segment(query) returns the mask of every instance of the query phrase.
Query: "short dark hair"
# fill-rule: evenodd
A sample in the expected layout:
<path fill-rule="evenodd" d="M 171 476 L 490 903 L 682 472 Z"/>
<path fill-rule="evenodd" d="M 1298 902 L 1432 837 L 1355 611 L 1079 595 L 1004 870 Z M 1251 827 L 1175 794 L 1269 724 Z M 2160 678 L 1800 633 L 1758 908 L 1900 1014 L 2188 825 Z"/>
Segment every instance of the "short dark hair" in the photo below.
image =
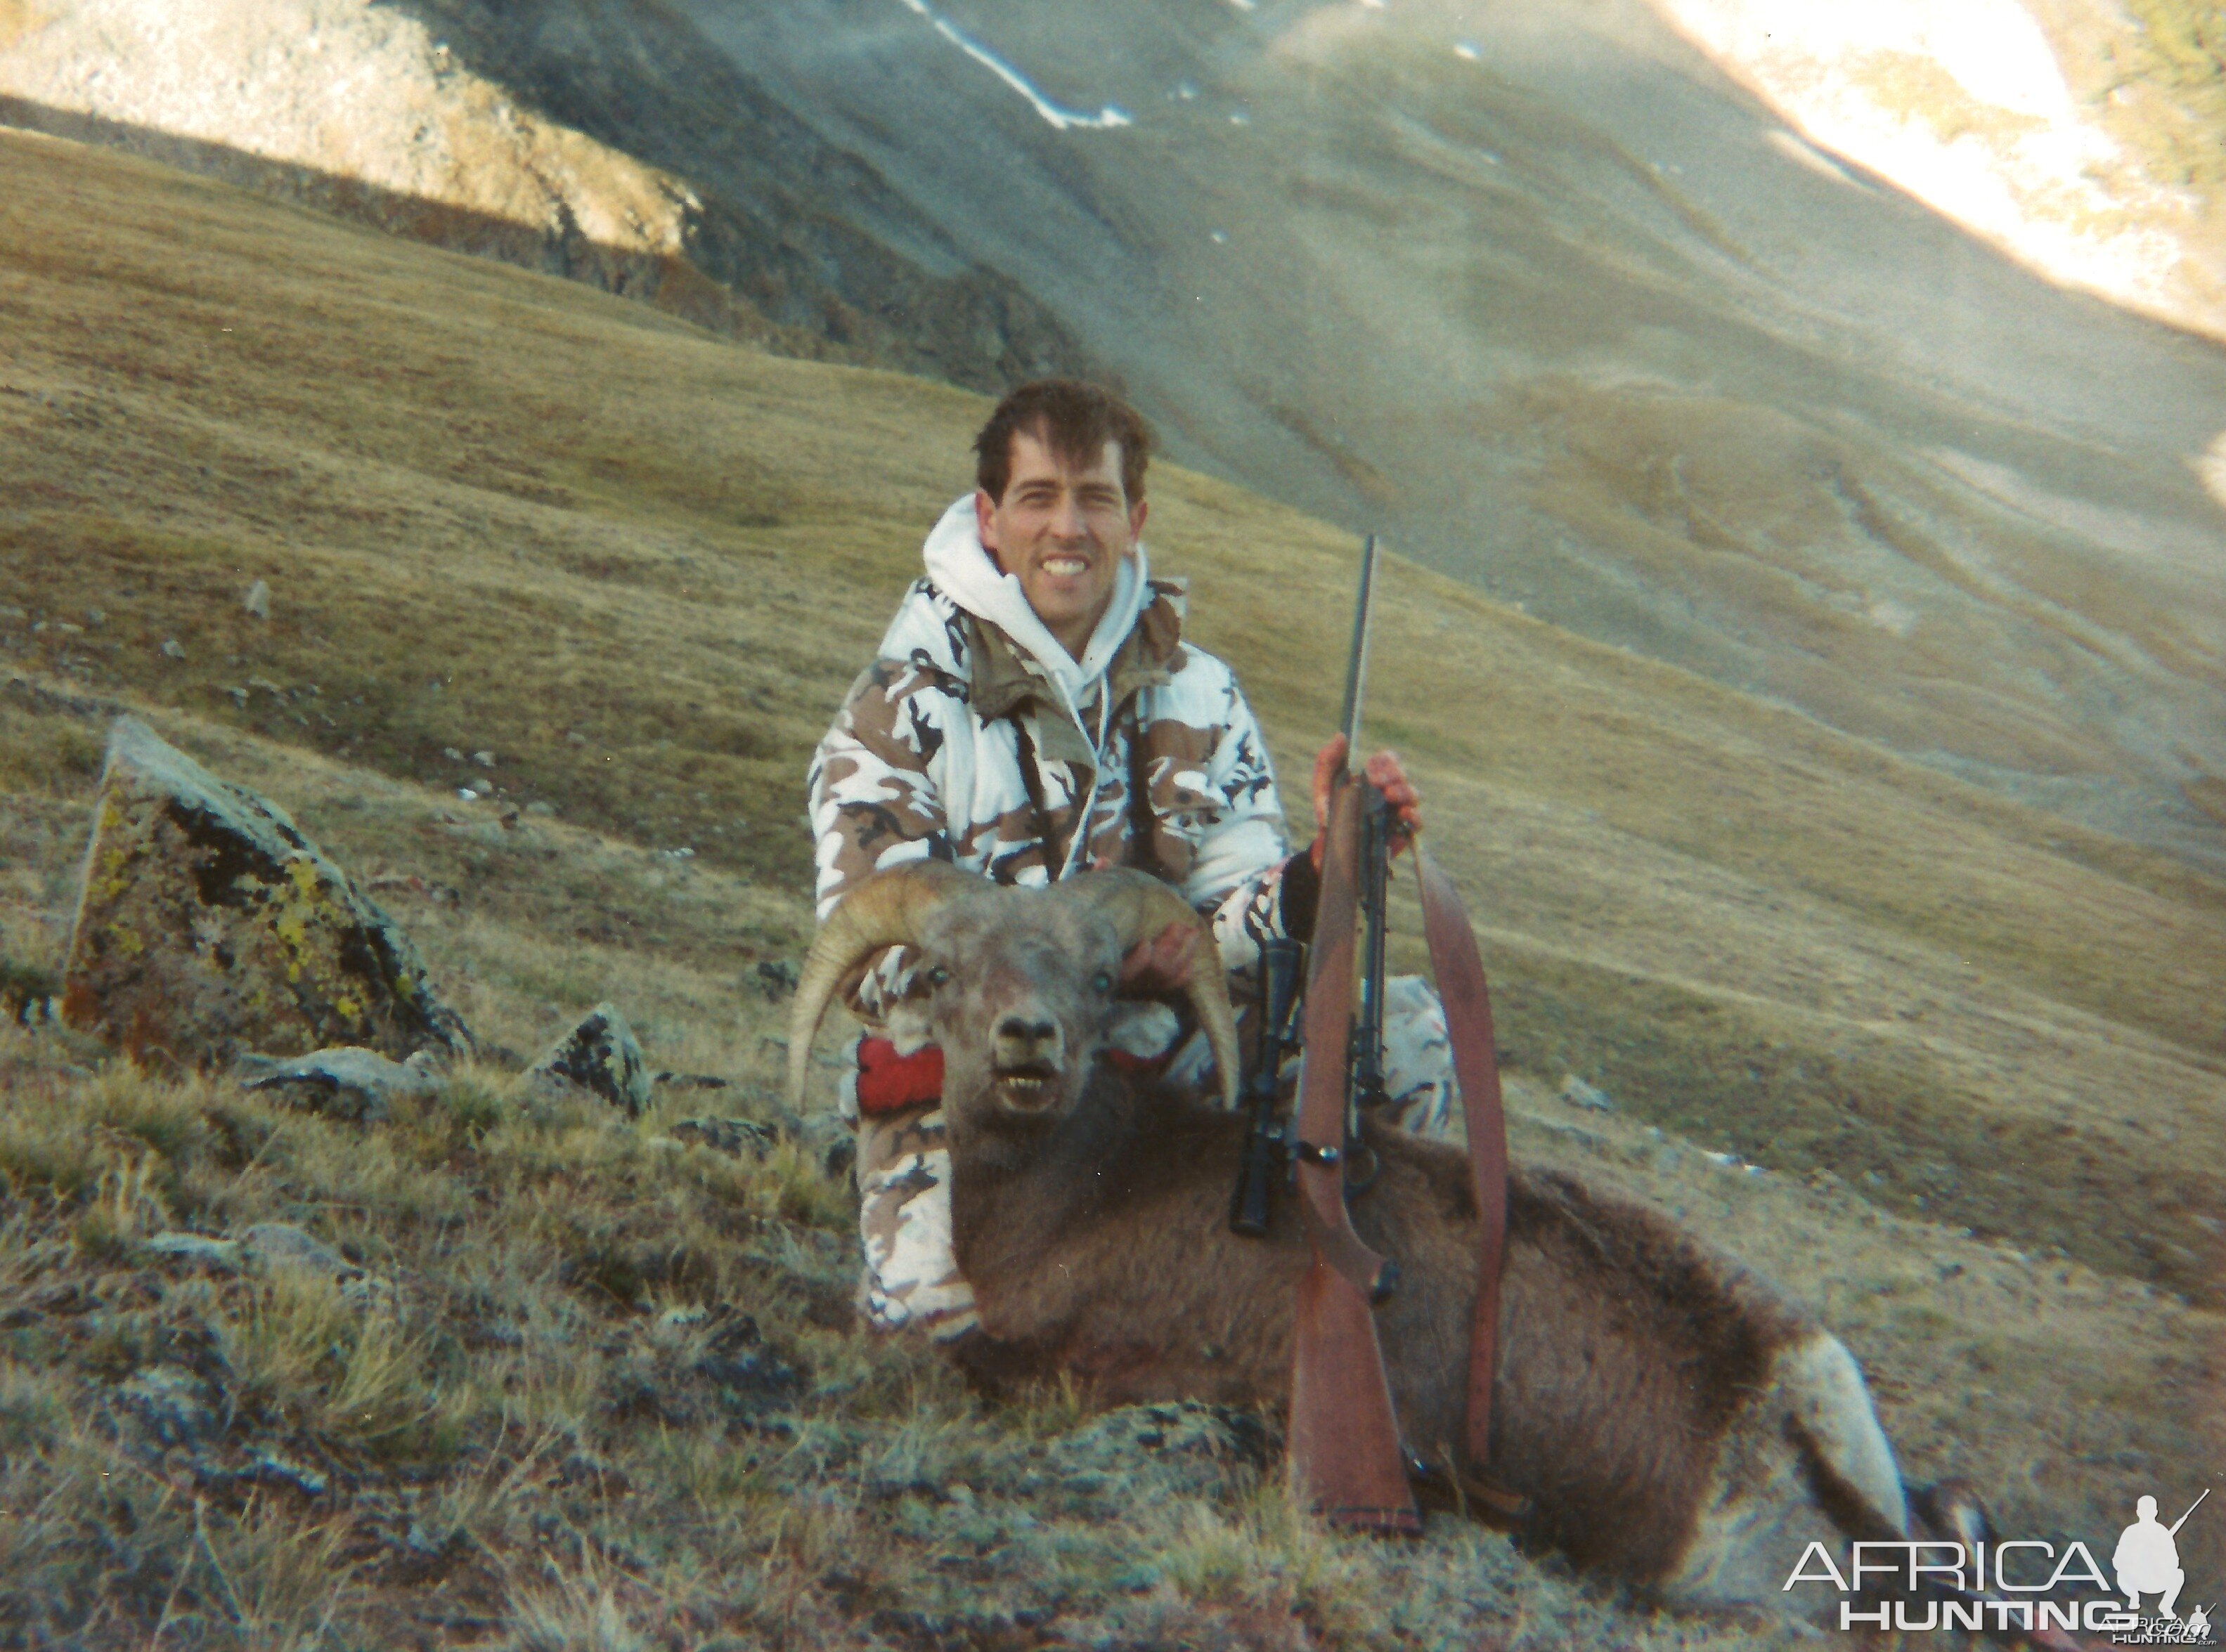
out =
<path fill-rule="evenodd" d="M 1117 442 L 1121 451 L 1121 482 L 1131 505 L 1143 499 L 1146 467 L 1154 444 L 1150 429 L 1139 413 L 1118 397 L 1095 384 L 1068 378 L 1045 378 L 1022 384 L 1003 397 L 975 440 L 977 486 L 994 501 L 1002 501 L 1010 479 L 1013 436 L 1022 432 L 1034 436 L 1068 464 L 1084 466 L 1096 462 L 1107 441 Z"/>

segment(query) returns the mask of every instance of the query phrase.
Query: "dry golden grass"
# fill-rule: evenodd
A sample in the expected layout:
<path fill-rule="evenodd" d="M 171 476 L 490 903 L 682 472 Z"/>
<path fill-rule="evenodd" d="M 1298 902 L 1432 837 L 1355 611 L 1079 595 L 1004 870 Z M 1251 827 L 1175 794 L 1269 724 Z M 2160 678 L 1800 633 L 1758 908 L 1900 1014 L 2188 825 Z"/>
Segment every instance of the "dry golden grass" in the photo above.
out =
<path fill-rule="evenodd" d="M 130 708 L 223 773 L 278 798 L 404 922 L 448 994 L 498 1051 L 525 1056 L 601 997 L 620 1001 L 659 1067 L 725 1077 L 728 1090 L 669 1092 L 639 1124 L 519 1104 L 502 1059 L 369 1133 L 285 1113 L 210 1083 L 133 1074 L 54 1028 L 0 1040 L 0 1617 L 87 1643 L 661 1645 L 1740 1645 L 1749 1630 L 1634 1615 L 1447 1522 L 1413 1551 L 1328 1542 L 1243 1473 L 1203 1494 L 1139 1477 L 1129 1510 L 1083 1509 L 1032 1465 L 1072 1407 L 984 1414 L 922 1353 L 862 1341 L 849 1323 L 847 1195 L 792 1144 L 757 1164 L 673 1141 L 683 1112 L 761 1113 L 779 1066 L 780 1014 L 754 967 L 798 954 L 809 927 L 799 793 L 806 755 L 912 571 L 922 527 L 959 486 L 976 400 L 930 384 L 763 357 L 577 288 L 398 244 L 111 156 L 0 137 L 0 959 L 34 971 L 59 964 L 105 716 Z M 1384 595 L 1370 728 L 1408 753 L 1429 798 L 1433 839 L 1479 918 L 1517 1088 L 1519 1147 L 1637 1181 L 1818 1306 L 1859 1350 L 1914 1471 L 1971 1473 L 2021 1528 L 2106 1535 L 2132 1490 L 2200 1485 L 2202 1414 L 2215 1398 L 2226 888 L 2168 860 L 1965 786 L 1788 712 L 1564 634 L 1401 565 Z M 1160 562 L 1193 576 L 1198 636 L 1235 661 L 1291 775 L 1332 721 L 1352 553 L 1324 527 L 1197 476 L 1154 478 Z M 392 1286 L 385 1299 L 151 1262 L 151 1234 L 301 1224 Z M 192 1450 L 149 1448 L 128 1385 L 166 1365 L 194 1371 L 226 1425 Z M 719 1308 L 747 1313 L 791 1384 L 737 1407 L 700 1369 L 728 1356 Z M 1567 1071 L 1616 1096 L 1606 1122 L 1549 1099 Z M 320 1496 L 249 1462 L 258 1446 L 328 1477 Z M 238 601 L 257 576 L 273 588 L 267 623 Z M 1735 1177 L 1693 1144 L 1771 1166 Z"/>

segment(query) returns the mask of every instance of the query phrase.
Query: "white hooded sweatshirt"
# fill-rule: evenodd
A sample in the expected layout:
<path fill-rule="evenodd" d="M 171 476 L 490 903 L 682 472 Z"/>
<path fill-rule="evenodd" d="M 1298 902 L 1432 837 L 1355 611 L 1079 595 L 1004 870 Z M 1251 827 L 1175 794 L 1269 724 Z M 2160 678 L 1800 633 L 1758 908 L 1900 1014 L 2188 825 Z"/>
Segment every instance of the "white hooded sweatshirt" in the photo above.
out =
<path fill-rule="evenodd" d="M 1270 761 L 1256 723 L 1226 664 L 1180 639 L 1181 586 L 1152 579 L 1142 545 L 1118 569 L 1112 600 L 1078 662 L 1067 653 L 980 543 L 971 495 L 952 504 L 923 547 L 926 577 L 914 584 L 816 755 L 809 777 L 821 918 L 851 885 L 876 869 L 918 858 L 945 859 L 1007 884 L 1040 885 L 1087 867 L 1096 858 L 1148 866 L 1211 918 L 1230 968 L 1250 962 L 1258 939 L 1282 932 L 1276 886 L 1288 850 Z M 894 960 L 877 973 L 894 989 L 900 974 Z M 857 1007 L 872 1010 L 879 995 L 869 983 Z"/>

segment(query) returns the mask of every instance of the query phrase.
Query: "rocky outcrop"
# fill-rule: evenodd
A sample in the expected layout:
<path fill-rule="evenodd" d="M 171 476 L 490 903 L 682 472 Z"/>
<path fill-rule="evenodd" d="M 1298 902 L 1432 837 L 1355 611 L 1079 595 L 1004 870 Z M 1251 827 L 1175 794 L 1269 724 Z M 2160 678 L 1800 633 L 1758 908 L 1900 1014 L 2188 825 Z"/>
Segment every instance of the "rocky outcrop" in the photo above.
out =
<path fill-rule="evenodd" d="M 406 936 L 275 804 L 215 776 L 128 716 L 112 729 L 63 978 L 63 1019 L 141 1058 L 164 1056 L 189 1065 L 217 1064 L 250 1050 L 290 1056 L 345 1044 L 400 1060 L 420 1050 L 465 1052 L 471 1039 L 461 1018 L 432 991 L 423 962 Z"/>
<path fill-rule="evenodd" d="M 653 1080 L 634 1033 L 616 1006 L 607 1001 L 597 1006 L 549 1047 L 529 1070 L 526 1076 L 528 1090 L 546 1096 L 560 1096 L 568 1091 L 582 1092 L 602 1099 L 632 1116 L 638 1115 L 652 1099 Z"/>

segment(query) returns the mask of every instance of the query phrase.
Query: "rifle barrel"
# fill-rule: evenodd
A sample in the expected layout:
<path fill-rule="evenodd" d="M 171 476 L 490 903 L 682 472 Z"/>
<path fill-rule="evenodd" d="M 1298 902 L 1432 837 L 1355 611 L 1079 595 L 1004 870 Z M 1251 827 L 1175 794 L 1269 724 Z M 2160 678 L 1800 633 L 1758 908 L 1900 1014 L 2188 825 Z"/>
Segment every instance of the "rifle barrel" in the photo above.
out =
<path fill-rule="evenodd" d="M 2177 1533 L 2200 1504 L 2210 1494 L 2210 1488 L 2206 1487 L 2195 1502 L 2169 1529 L 2170 1533 L 2176 1536 Z"/>
<path fill-rule="evenodd" d="M 1349 767 L 1357 759 L 1368 651 L 1372 578 L 1377 554 L 1377 537 L 1371 533 L 1364 537 L 1344 704 L 1339 726 L 1347 740 L 1347 760 Z"/>

